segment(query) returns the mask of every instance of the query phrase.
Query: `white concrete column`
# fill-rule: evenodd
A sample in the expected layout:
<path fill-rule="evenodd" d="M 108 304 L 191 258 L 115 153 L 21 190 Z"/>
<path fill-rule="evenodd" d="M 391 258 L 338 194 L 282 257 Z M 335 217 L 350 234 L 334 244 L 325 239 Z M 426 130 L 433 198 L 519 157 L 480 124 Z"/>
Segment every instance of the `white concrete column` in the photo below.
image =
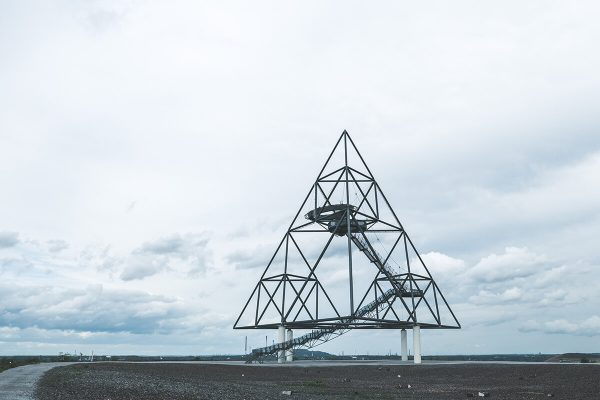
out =
<path fill-rule="evenodd" d="M 293 353 L 294 355 L 293 347 L 292 347 L 287 350 L 286 359 L 287 362 L 292 362 L 293 360 Z M 293 340 L 293 331 L 290 329 L 288 329 L 287 332 L 287 341 L 289 341 Z"/>
<path fill-rule="evenodd" d="M 401 332 L 401 357 L 402 361 L 408 361 L 408 353 L 407 348 L 408 350 L 407 341 L 407 333 L 406 329 L 402 329 Z"/>
<path fill-rule="evenodd" d="M 416 364 L 420 364 L 421 362 L 421 348 L 420 327 L 418 326 L 414 326 L 413 329 L 413 343 L 414 363 Z"/>
<path fill-rule="evenodd" d="M 282 324 L 278 329 L 278 343 L 283 343 L 285 340 L 285 328 Z M 283 350 L 279 350 L 278 353 L 278 363 L 284 363 L 285 361 L 285 351 Z"/>

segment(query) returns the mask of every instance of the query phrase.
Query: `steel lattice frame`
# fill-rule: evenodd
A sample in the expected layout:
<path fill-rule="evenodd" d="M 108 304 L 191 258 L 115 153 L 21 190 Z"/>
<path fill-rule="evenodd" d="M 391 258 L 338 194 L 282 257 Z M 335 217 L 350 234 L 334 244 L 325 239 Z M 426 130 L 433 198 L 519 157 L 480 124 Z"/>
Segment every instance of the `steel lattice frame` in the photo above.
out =
<path fill-rule="evenodd" d="M 460 324 L 422 259 L 348 133 L 344 131 L 337 142 L 269 262 L 234 325 L 234 329 L 276 329 L 282 325 L 289 329 L 312 329 L 331 330 L 321 341 L 334 337 L 351 329 L 406 329 L 417 325 L 422 328 L 453 329 L 460 328 Z M 348 252 L 349 314 L 340 313 L 323 285 L 317 277 L 316 271 L 332 242 L 336 236 L 346 236 Z M 366 291 L 355 305 L 352 256 L 355 249 L 360 250 L 378 270 Z M 298 235 L 321 234 L 325 242 L 315 263 L 309 262 L 298 241 Z M 382 256 L 375 249 L 369 235 L 373 233 L 397 235 L 390 251 Z M 308 269 L 306 276 L 288 272 L 288 256 L 290 249 L 297 251 Z M 388 262 L 395 250 L 404 255 L 407 271 L 401 274 L 389 266 Z M 344 165 L 332 171 L 326 171 L 334 153 L 343 149 L 344 155 Z M 285 254 L 283 272 L 270 275 L 269 271 L 275 258 L 281 251 Z M 345 205 L 332 204 L 332 195 L 339 188 L 345 189 Z M 324 317 L 319 315 L 320 301 L 329 306 L 336 314 Z M 354 168 L 348 164 L 349 150 L 358 156 L 361 168 Z M 357 205 L 350 204 L 350 186 L 358 188 Z M 252 324 L 240 325 L 240 319 L 252 310 Z M 366 314 L 365 307 L 373 298 L 382 302 Z M 309 221 L 298 221 L 302 211 L 309 205 L 315 208 L 305 216 Z M 391 220 L 380 218 L 380 212 L 384 208 L 391 212 Z M 277 320 L 263 320 L 268 310 L 277 314 Z M 293 292 L 293 302 L 286 304 L 286 294 Z M 386 297 L 382 295 L 392 287 L 393 295 Z M 326 217 L 323 210 L 337 209 Z M 440 309 L 448 311 L 443 318 Z M 414 268 L 418 264 L 419 273 Z M 417 318 L 424 315 L 428 318 Z"/>

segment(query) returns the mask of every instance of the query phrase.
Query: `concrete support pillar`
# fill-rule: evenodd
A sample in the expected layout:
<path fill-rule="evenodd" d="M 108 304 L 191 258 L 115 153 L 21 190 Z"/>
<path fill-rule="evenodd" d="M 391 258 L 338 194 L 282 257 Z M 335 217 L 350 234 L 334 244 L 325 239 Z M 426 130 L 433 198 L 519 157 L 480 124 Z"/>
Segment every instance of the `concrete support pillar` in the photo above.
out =
<path fill-rule="evenodd" d="M 408 355 L 407 336 L 407 332 L 404 328 L 401 331 L 401 357 L 402 361 L 408 361 Z"/>
<path fill-rule="evenodd" d="M 292 362 L 293 360 L 293 353 L 294 355 L 293 347 L 292 347 L 287 350 L 286 359 L 287 362 Z M 289 341 L 293 340 L 293 331 L 290 329 L 288 329 L 287 332 L 287 341 Z"/>
<path fill-rule="evenodd" d="M 418 326 L 414 326 L 413 329 L 413 343 L 414 363 L 416 364 L 420 364 L 421 362 L 421 348 L 420 327 Z"/>
<path fill-rule="evenodd" d="M 278 343 L 283 343 L 285 340 L 285 328 L 282 324 L 278 329 Z M 278 363 L 284 363 L 285 361 L 285 351 L 283 350 L 279 350 L 278 353 Z"/>

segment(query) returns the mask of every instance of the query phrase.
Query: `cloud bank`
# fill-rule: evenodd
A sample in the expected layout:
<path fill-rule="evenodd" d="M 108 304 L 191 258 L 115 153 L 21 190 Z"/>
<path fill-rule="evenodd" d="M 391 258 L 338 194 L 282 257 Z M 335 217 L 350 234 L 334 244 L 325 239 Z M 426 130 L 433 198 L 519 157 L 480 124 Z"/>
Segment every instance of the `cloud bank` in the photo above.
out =
<path fill-rule="evenodd" d="M 0 217 L 0 353 L 55 353 L 83 345 L 101 351 L 180 354 L 242 352 L 246 334 L 252 347 L 264 344 L 264 333 L 231 331 L 231 326 L 341 131 L 347 129 L 464 327 L 461 331 L 424 333 L 423 348 L 426 353 L 599 351 L 595 325 L 600 301 L 594 283 L 599 281 L 600 181 L 600 54 L 597 50 L 599 4 L 506 1 L 499 5 L 462 3 L 377 3 L 269 2 L 208 4 L 183 0 L 173 3 L 93 1 L 89 2 L 4 2 L 0 7 L 0 185 L 2 196 Z M 325 351 L 385 353 L 397 348 L 397 332 L 353 332 L 323 346 Z M 323 277 L 333 284 L 346 279 L 346 266 L 337 266 L 335 242 Z"/>

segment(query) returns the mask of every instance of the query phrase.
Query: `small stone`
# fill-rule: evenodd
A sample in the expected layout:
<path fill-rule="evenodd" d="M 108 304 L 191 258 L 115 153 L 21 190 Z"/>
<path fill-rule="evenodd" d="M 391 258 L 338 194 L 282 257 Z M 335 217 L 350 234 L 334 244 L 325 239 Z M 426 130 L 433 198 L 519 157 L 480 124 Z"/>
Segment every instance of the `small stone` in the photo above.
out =
<path fill-rule="evenodd" d="M 412 387 L 409 383 L 407 386 L 408 390 L 409 389 Z"/>
<path fill-rule="evenodd" d="M 548 393 L 547 396 L 548 397 L 552 397 L 555 396 L 551 393 Z"/>
<path fill-rule="evenodd" d="M 401 378 L 401 375 L 397 375 L 398 378 Z"/>
<path fill-rule="evenodd" d="M 488 397 L 490 396 L 489 392 L 478 392 L 478 396 L 481 397 Z"/>
<path fill-rule="evenodd" d="M 292 391 L 288 390 L 286 391 L 282 391 L 281 394 L 284 395 L 292 395 Z"/>

